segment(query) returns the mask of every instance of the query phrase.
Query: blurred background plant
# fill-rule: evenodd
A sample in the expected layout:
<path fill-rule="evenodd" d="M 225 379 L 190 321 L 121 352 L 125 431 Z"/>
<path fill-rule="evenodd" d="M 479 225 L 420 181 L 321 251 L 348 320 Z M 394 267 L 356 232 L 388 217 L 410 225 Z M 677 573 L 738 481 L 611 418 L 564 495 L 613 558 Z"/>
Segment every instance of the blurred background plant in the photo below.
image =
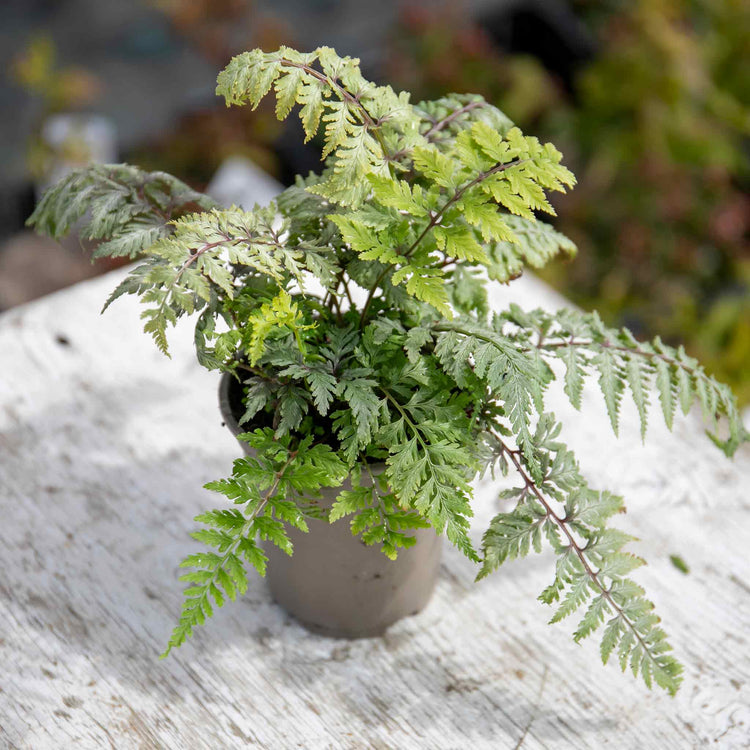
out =
<path fill-rule="evenodd" d="M 582 250 L 578 262 L 552 271 L 550 280 L 585 307 L 597 306 L 611 322 L 622 322 L 651 335 L 658 332 L 673 341 L 681 341 L 718 376 L 734 385 L 744 402 L 750 401 L 750 203 L 747 192 L 750 169 L 747 138 L 750 134 L 750 77 L 747 73 L 750 32 L 750 4 L 739 0 L 643 0 L 631 3 L 585 1 L 581 5 L 598 39 L 599 54 L 576 80 L 575 99 L 560 117 L 550 116 L 550 128 L 558 130 L 561 144 L 581 183 L 568 200 L 559 201 L 560 228 L 571 235 Z"/>
<path fill-rule="evenodd" d="M 18 151 L 23 150 L 25 181 L 21 186 L 0 184 L 0 238 L 9 237 L 0 247 L 0 311 L 111 269 L 123 263 L 107 259 L 99 259 L 92 265 L 80 251 L 82 242 L 74 235 L 59 244 L 35 237 L 28 231 L 14 231 L 46 188 L 69 171 L 94 161 L 115 161 L 117 157 L 116 131 L 111 121 L 90 111 L 105 90 L 101 79 L 84 66 L 62 63 L 52 36 L 45 33 L 31 33 L 5 68 L 6 81 L 25 98 L 29 112 L 26 118 L 16 109 L 4 115 L 0 139 L 9 141 L 6 123 L 19 118 L 26 121 Z M 4 157 L 2 178 L 14 170 Z"/>
<path fill-rule="evenodd" d="M 477 92 L 502 109 L 517 122 L 532 126 L 566 101 L 561 82 L 548 72 L 538 58 L 530 54 L 503 52 L 483 25 L 472 17 L 465 2 L 458 1 L 434 4 L 414 4 L 405 6 L 394 29 L 383 78 L 393 81 L 394 87 L 411 91 L 413 100 L 436 99 L 448 93 Z"/>
<path fill-rule="evenodd" d="M 579 61 L 568 77 L 544 68 L 538 58 L 499 52 L 487 31 L 456 5 L 412 7 L 401 15 L 389 72 L 399 85 L 410 88 L 417 97 L 432 98 L 448 91 L 476 90 L 498 106 L 525 129 L 555 141 L 580 182 L 574 191 L 556 200 L 558 228 L 575 240 L 581 252 L 572 264 L 553 264 L 543 276 L 581 307 L 598 309 L 609 324 L 625 324 L 646 337 L 659 333 L 672 343 L 682 343 L 720 378 L 732 383 L 744 403 L 750 402 L 750 220 L 748 138 L 750 134 L 750 76 L 746 75 L 750 40 L 750 4 L 741 0 L 641 0 L 634 2 L 579 0 L 573 7 L 593 39 L 593 56 Z"/>
<path fill-rule="evenodd" d="M 57 144 L 43 137 L 42 130 L 45 122 L 54 114 L 61 113 L 79 112 L 94 103 L 102 91 L 103 85 L 99 78 L 85 67 L 60 64 L 54 42 L 47 34 L 37 34 L 30 38 L 25 48 L 13 60 L 9 70 L 11 80 L 36 101 L 37 123 L 28 137 L 27 150 L 27 164 L 30 175 L 37 181 L 42 181 L 52 172 L 55 162 L 62 160 L 75 164 L 85 165 L 91 158 L 90 150 L 85 138 L 73 130 Z"/>
<path fill-rule="evenodd" d="M 203 190 L 224 160 L 232 156 L 244 156 L 275 177 L 281 179 L 293 177 L 280 157 L 277 143 L 282 136 L 284 125 L 277 120 L 272 105 L 265 101 L 256 109 L 234 107 L 228 108 L 216 98 L 209 103 L 204 102 L 179 116 L 171 128 L 164 130 L 158 137 L 137 145 L 128 156 L 128 160 L 148 169 L 160 169 L 177 175 Z M 294 43 L 291 27 L 276 16 L 258 9 L 254 0 L 149 0 L 152 6 L 167 17 L 174 30 L 186 39 L 217 71 L 223 68 L 235 54 L 256 47 L 275 49 L 281 45 Z"/>

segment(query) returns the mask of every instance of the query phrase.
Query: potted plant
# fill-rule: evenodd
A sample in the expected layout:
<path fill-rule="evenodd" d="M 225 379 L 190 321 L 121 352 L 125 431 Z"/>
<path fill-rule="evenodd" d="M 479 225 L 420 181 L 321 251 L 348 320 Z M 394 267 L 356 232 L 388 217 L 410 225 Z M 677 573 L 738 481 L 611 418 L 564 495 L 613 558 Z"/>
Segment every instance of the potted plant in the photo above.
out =
<path fill-rule="evenodd" d="M 682 673 L 643 589 L 627 576 L 643 561 L 622 549 L 632 537 L 606 523 L 625 506 L 618 495 L 589 488 L 571 451 L 559 440 L 561 425 L 544 408 L 544 390 L 564 368 L 564 391 L 578 408 L 586 375 L 596 376 L 615 432 L 622 398 L 627 388 L 639 411 L 644 434 L 651 385 L 656 386 L 666 422 L 698 401 L 710 426 L 725 416 L 726 438 L 711 437 L 729 455 L 746 437 L 732 394 L 681 349 L 636 341 L 628 331 L 607 329 L 594 312 L 488 311 L 486 281 L 505 282 L 576 248 L 535 214 L 552 211 L 545 193 L 575 184 L 555 147 L 523 134 L 499 111 L 477 96 L 453 96 L 413 105 L 406 94 L 365 81 L 355 60 L 324 46 L 306 55 L 290 49 L 241 53 L 219 76 L 217 91 L 231 104 L 256 106 L 273 88 L 278 116 L 285 119 L 297 104 L 307 139 L 320 138 L 326 167 L 284 191 L 273 205 L 249 211 L 218 206 L 170 176 L 123 165 L 93 166 L 68 176 L 46 194 L 29 221 L 39 230 L 58 238 L 86 213 L 86 236 L 100 240 L 97 255 L 142 257 L 106 303 L 126 293 L 141 296 L 145 329 L 166 354 L 166 329 L 183 315 L 196 315 L 195 350 L 202 366 L 223 372 L 223 410 L 248 449 L 229 477 L 206 485 L 234 503 L 196 517 L 205 527 L 192 535 L 210 549 L 188 556 L 184 607 L 164 655 L 182 643 L 225 600 L 246 590 L 246 562 L 265 574 L 269 545 L 290 554 L 309 527 L 311 540 L 329 524 L 339 531 L 348 516 L 357 550 L 373 544 L 386 570 L 423 546 L 428 553 L 415 564 L 424 575 L 414 599 L 398 615 L 421 607 L 434 579 L 436 533 L 444 536 L 479 566 L 479 578 L 547 543 L 558 556 L 554 578 L 539 598 L 555 607 L 554 622 L 583 608 L 576 641 L 603 626 L 601 653 L 605 662 L 616 649 L 621 664 L 674 694 Z M 473 477 L 494 470 L 517 474 L 517 487 L 503 494 L 512 509 L 496 515 L 477 546 L 469 535 Z M 364 580 L 379 581 L 367 555 L 359 571 L 348 558 L 333 565 L 351 567 L 350 600 Z M 303 564 L 320 597 L 325 578 L 306 550 Z M 342 536 L 322 545 L 330 554 L 346 543 Z"/>

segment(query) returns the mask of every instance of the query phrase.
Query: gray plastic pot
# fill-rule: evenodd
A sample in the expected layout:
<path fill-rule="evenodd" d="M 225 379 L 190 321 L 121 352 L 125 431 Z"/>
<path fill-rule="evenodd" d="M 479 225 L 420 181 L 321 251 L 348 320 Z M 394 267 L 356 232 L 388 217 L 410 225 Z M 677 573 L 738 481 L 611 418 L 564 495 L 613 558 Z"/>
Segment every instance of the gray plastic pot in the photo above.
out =
<path fill-rule="evenodd" d="M 295 551 L 291 558 L 269 542 L 263 546 L 268 558 L 267 579 L 273 599 L 309 629 L 326 636 L 352 638 L 371 637 L 382 634 L 390 625 L 407 616 L 416 614 L 426 606 L 434 590 L 441 557 L 441 539 L 430 528 L 416 530 L 417 543 L 412 548 L 400 550 L 396 561 L 391 561 L 375 546 L 368 546 L 352 535 L 346 518 L 331 524 L 325 521 L 309 519 L 309 534 L 292 528 L 288 530 Z M 226 426 L 236 435 L 246 430 L 239 426 L 236 414 L 241 403 L 241 386 L 231 375 L 223 374 L 219 389 L 220 408 Z M 351 487 L 348 478 L 341 487 L 322 490 L 321 507 L 330 507 L 340 491 Z M 370 467 L 374 472 L 383 471 L 384 465 Z M 246 443 L 239 441 L 246 453 L 252 452 Z"/>

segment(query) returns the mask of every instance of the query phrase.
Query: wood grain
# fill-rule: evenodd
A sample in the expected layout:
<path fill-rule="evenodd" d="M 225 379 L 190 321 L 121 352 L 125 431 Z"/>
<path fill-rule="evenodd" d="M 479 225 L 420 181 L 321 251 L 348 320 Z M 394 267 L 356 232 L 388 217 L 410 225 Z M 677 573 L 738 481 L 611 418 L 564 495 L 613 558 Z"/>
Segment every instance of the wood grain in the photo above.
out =
<path fill-rule="evenodd" d="M 566 420 L 566 436 L 594 485 L 624 493 L 630 510 L 617 524 L 642 539 L 634 547 L 651 565 L 636 575 L 655 601 L 687 672 L 684 686 L 675 699 L 653 692 L 612 666 L 601 667 L 596 642 L 572 643 L 572 625 L 547 626 L 550 611 L 534 598 L 552 578 L 553 559 L 546 554 L 508 565 L 480 584 L 474 584 L 475 567 L 452 550 L 446 552 L 435 598 L 421 615 L 402 621 L 380 638 L 346 642 L 310 634 L 273 605 L 261 579 L 253 580 L 243 601 L 224 608 L 206 628 L 168 660 L 157 660 L 176 619 L 181 599 L 177 562 L 196 545 L 188 536 L 196 513 L 221 502 L 200 486 L 227 473 L 239 449 L 218 415 L 215 375 L 202 371 L 194 361 L 189 324 L 172 335 L 172 360 L 161 356 L 139 329 L 137 304 L 122 299 L 103 318 L 96 315 L 120 271 L 0 315 L 0 746 L 15 748 L 519 748 L 741 748 L 750 744 L 749 643 L 750 595 L 750 453 L 746 448 L 730 463 L 708 442 L 692 414 L 668 434 L 654 412 L 646 444 L 641 446 L 635 412 L 626 408 L 619 441 L 610 435 L 600 394 L 589 384 L 581 414 L 573 411 L 558 388 L 549 396 L 548 407 Z M 496 292 L 493 304 L 556 307 L 564 302 L 533 278 L 526 278 Z M 495 498 L 501 483 L 485 481 L 478 486 L 476 538 L 499 506 Z M 678 553 L 691 568 L 686 576 L 669 562 Z"/>

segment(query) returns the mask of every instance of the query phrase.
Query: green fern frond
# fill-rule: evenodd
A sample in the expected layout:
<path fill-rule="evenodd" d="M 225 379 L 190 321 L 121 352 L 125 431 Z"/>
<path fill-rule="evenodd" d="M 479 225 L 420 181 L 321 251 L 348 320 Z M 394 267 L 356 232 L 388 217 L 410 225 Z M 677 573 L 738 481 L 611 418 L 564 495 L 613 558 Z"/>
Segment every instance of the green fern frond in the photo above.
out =
<path fill-rule="evenodd" d="M 273 330 L 280 328 L 292 333 L 303 358 L 305 354 L 305 346 L 301 336 L 302 332 L 314 328 L 314 324 L 304 324 L 302 314 L 292 297 L 283 289 L 268 303 L 263 304 L 248 317 L 249 337 L 245 348 L 251 366 L 255 366 L 264 353 L 266 340 Z"/>
<path fill-rule="evenodd" d="M 648 688 L 654 682 L 673 695 L 680 686 L 682 667 L 672 655 L 652 603 L 645 598 L 642 588 L 625 576 L 644 562 L 639 558 L 623 551 L 622 547 L 633 537 L 618 530 L 605 528 L 604 524 L 609 517 L 623 508 L 621 498 L 590 490 L 579 472 L 573 454 L 553 439 L 559 431 L 551 416 L 545 415 L 539 422 L 547 436 L 540 447 L 547 452 L 540 458 L 547 468 L 542 482 L 533 478 L 532 469 L 522 452 L 511 449 L 496 432 L 489 437 L 495 451 L 504 456 L 523 480 L 524 486 L 505 495 L 517 501 L 515 508 L 494 518 L 483 538 L 483 563 L 478 578 L 488 575 L 506 560 L 541 551 L 543 538 L 547 539 L 558 556 L 555 580 L 539 596 L 547 604 L 558 603 L 550 622 L 555 623 L 586 607 L 573 635 L 576 642 L 588 637 L 606 623 L 600 653 L 605 664 L 616 648 L 623 671 L 629 664 L 635 676 L 640 673 Z M 564 516 L 554 509 L 561 500 L 566 508 Z"/>
<path fill-rule="evenodd" d="M 417 512 L 401 508 L 396 496 L 389 487 L 385 476 L 381 473 L 375 474 L 364 459 L 361 467 L 356 467 L 350 474 L 351 488 L 340 492 L 329 512 L 329 521 L 333 523 L 346 516 L 353 516 L 350 522 L 352 533 L 360 537 L 366 545 L 380 544 L 383 552 L 389 559 L 396 560 L 399 549 L 412 547 L 417 539 L 408 532 L 429 526 L 428 522 Z"/>
<path fill-rule="evenodd" d="M 215 208 L 217 204 L 207 196 L 192 189 L 177 179 L 163 172 L 147 172 L 126 164 L 95 164 L 71 172 L 46 191 L 26 224 L 57 240 L 66 235 L 81 221 L 80 234 L 83 239 L 102 240 L 95 251 L 94 257 L 134 257 L 148 250 L 157 240 L 170 234 L 168 222 L 187 213 Z"/>
<path fill-rule="evenodd" d="M 511 239 L 503 238 L 499 241 L 490 243 L 486 249 L 490 260 L 487 264 L 488 276 L 502 283 L 518 277 L 522 272 L 525 264 L 537 269 L 542 268 L 558 256 L 574 257 L 577 251 L 576 244 L 544 222 L 534 219 L 528 219 L 517 216 L 505 216 L 502 221 L 511 235 Z"/>
<path fill-rule="evenodd" d="M 332 157 L 332 169 L 324 180 L 309 189 L 343 206 L 357 206 L 363 202 L 369 191 L 367 175 L 387 172 L 385 141 L 380 129 L 385 121 L 391 129 L 415 129 L 419 119 L 408 105 L 408 98 L 396 95 L 389 86 L 375 86 L 363 78 L 359 70 L 359 61 L 349 57 L 339 57 L 332 48 L 321 47 L 306 55 L 282 46 L 277 52 L 267 53 L 257 50 L 236 56 L 218 77 L 217 94 L 224 96 L 228 105 L 250 103 L 254 108 L 274 86 L 277 98 L 276 116 L 283 120 L 297 103 L 301 105 L 300 117 L 308 139 L 314 138 L 324 122 L 322 157 Z"/>
<path fill-rule="evenodd" d="M 389 448 L 386 473 L 389 483 L 402 506 L 414 508 L 427 518 L 438 533 L 445 531 L 449 540 L 469 558 L 476 561 L 478 557 L 468 536 L 469 519 L 473 514 L 469 501 L 471 490 L 468 483 L 473 473 L 474 459 L 456 439 L 457 420 L 458 414 L 453 413 L 453 423 L 420 419 L 426 408 L 428 413 L 436 407 L 435 403 L 422 402 L 419 393 L 403 404 L 392 393 L 380 387 L 395 414 L 391 422 L 381 428 L 379 436 Z"/>
<path fill-rule="evenodd" d="M 686 415 L 694 404 L 699 404 L 704 418 L 710 429 L 715 430 L 720 417 L 726 417 L 728 436 L 723 439 L 711 436 L 727 455 L 731 456 L 748 437 L 743 425 L 736 400 L 730 389 L 705 372 L 704 368 L 681 347 L 670 347 L 657 338 L 650 342 L 640 342 L 626 329 L 607 328 L 597 314 L 566 310 L 553 315 L 537 309 L 526 314 L 514 305 L 502 318 L 522 330 L 525 338 L 530 330 L 537 330 L 537 342 L 528 341 L 528 350 L 538 352 L 547 359 L 560 359 L 566 363 L 566 392 L 575 406 L 579 406 L 583 374 L 597 375 L 613 429 L 617 433 L 619 409 L 623 393 L 627 387 L 638 410 L 643 436 L 647 427 L 649 395 L 655 385 L 665 422 L 671 429 L 677 405 Z"/>
<path fill-rule="evenodd" d="M 206 488 L 222 494 L 234 504 L 235 508 L 211 510 L 195 518 L 206 527 L 192 534 L 193 538 L 217 550 L 190 554 L 182 560 L 181 567 L 194 568 L 180 578 L 190 586 L 184 591 L 185 598 L 178 623 L 174 629 L 162 658 L 189 638 L 195 629 L 213 615 L 213 605 L 222 607 L 226 598 L 233 600 L 247 590 L 248 582 L 244 562 L 250 563 L 261 576 L 265 575 L 267 557 L 258 541 L 269 541 L 291 555 L 292 546 L 286 531 L 286 523 L 302 531 L 308 531 L 304 517 L 293 500 L 303 495 L 315 497 L 322 486 L 339 486 L 346 475 L 347 468 L 326 445 L 312 443 L 312 438 L 305 439 L 296 450 L 292 450 L 290 438 L 277 438 L 270 429 L 254 431 L 242 436 L 256 452 L 255 456 L 235 460 L 232 477 L 207 484 Z"/>
<path fill-rule="evenodd" d="M 512 121 L 503 113 L 478 94 L 450 94 L 437 100 L 421 102 L 414 108 L 421 120 L 420 129 L 427 141 L 445 147 L 450 147 L 460 133 L 477 121 L 483 121 L 500 134 L 504 136 L 513 125 Z"/>

